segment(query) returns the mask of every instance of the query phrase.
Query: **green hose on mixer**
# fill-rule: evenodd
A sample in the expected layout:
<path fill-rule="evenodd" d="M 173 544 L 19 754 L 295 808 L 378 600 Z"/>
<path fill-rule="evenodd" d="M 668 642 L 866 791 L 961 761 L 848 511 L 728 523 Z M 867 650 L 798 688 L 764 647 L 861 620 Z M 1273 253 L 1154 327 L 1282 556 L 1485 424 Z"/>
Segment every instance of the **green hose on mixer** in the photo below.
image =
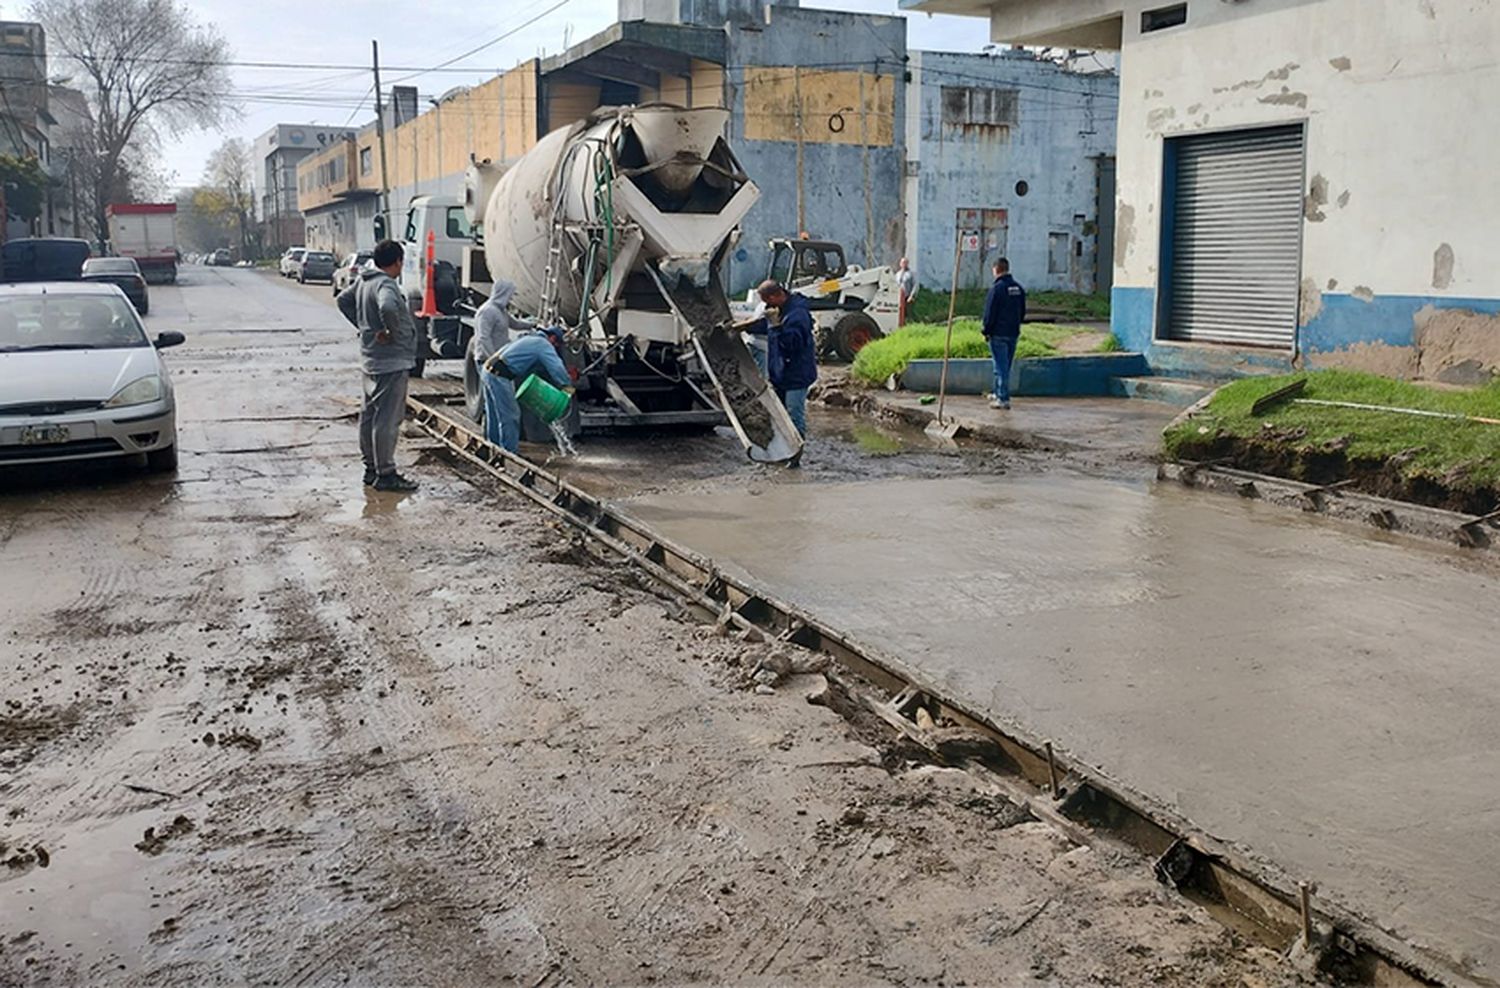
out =
<path fill-rule="evenodd" d="M 604 271 L 607 290 L 612 289 L 612 265 L 614 254 L 614 208 L 612 190 L 613 170 L 608 157 L 601 147 L 593 157 L 594 199 L 595 214 L 603 230 Z M 592 293 L 595 286 L 595 269 L 599 260 L 600 234 L 591 235 L 584 266 L 583 287 L 580 310 L 580 326 L 587 327 Z"/>

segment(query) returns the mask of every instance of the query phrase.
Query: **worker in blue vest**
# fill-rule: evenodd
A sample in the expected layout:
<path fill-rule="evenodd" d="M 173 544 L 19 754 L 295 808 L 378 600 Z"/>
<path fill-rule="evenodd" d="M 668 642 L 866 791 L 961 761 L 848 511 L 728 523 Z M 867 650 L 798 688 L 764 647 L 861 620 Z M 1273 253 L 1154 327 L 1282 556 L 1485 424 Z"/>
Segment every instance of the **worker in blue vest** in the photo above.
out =
<path fill-rule="evenodd" d="M 1001 256 L 992 265 L 995 278 L 987 296 L 983 316 L 982 331 L 991 351 L 994 367 L 994 382 L 990 405 L 992 409 L 1010 409 L 1009 378 L 1022 323 L 1026 316 L 1026 294 L 1024 289 L 1010 274 L 1009 260 Z"/>
<path fill-rule="evenodd" d="M 765 322 L 751 329 L 751 333 L 762 332 L 768 336 L 767 358 L 770 382 L 802 437 L 807 435 L 806 406 L 808 391 L 818 376 L 812 318 L 806 296 L 789 292 L 776 280 L 767 280 L 758 287 L 758 293 L 765 306 L 779 310 L 779 323 L 774 327 Z"/>
<path fill-rule="evenodd" d="M 519 452 L 521 411 L 516 398 L 516 387 L 532 374 L 561 389 L 572 391 L 574 384 L 561 356 L 564 337 L 561 327 L 548 327 L 522 335 L 490 356 L 483 369 L 496 380 L 490 395 L 498 412 L 501 447 L 512 453 Z M 491 414 L 487 403 L 486 414 Z"/>

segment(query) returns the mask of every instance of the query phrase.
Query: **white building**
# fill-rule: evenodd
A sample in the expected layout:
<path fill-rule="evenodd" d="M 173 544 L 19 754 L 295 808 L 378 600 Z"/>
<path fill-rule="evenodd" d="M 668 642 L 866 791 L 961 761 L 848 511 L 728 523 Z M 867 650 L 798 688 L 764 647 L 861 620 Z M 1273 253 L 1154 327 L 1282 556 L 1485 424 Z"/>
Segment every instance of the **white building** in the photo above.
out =
<path fill-rule="evenodd" d="M 254 140 L 253 155 L 261 164 L 259 218 L 265 225 L 264 238 L 267 247 L 276 250 L 305 241 L 305 230 L 298 196 L 297 166 L 304 158 L 353 138 L 356 130 L 322 125 L 278 124 Z"/>
<path fill-rule="evenodd" d="M 1492 225 L 1500 210 L 1500 185 L 1492 181 L 1500 74 L 1500 4 L 1467 0 L 1084 0 L 900 0 L 904 10 L 987 16 L 992 40 L 1030 45 L 1102 48 L 1121 52 L 1113 328 L 1127 347 L 1146 350 L 1159 370 L 1232 373 L 1258 366 L 1343 366 L 1462 382 L 1500 372 L 1500 244 Z"/>

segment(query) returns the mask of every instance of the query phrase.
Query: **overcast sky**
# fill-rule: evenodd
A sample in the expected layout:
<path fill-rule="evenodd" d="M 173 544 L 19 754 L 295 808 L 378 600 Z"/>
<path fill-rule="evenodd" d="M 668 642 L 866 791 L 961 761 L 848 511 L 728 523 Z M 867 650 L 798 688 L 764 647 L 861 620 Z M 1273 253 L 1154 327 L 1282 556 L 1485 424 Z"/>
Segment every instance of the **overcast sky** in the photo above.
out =
<path fill-rule="evenodd" d="M 384 88 L 415 73 L 395 70 L 399 67 L 421 68 L 436 65 L 508 33 L 507 37 L 454 65 L 464 71 L 431 72 L 405 81 L 418 86 L 424 101 L 454 86 L 479 82 L 540 53 L 552 54 L 607 27 L 616 17 L 618 0 L 503 0 L 492 4 L 461 3 L 455 0 L 360 0 L 328 2 L 301 0 L 189 0 L 188 7 L 203 21 L 215 23 L 233 47 L 235 62 L 274 62 L 362 68 L 231 68 L 235 92 L 242 110 L 222 132 L 197 132 L 163 139 L 168 179 L 176 186 L 197 184 L 208 154 L 228 135 L 253 139 L 278 123 L 356 125 L 372 118 L 369 64 L 371 38 L 380 41 Z M 910 15 L 908 41 L 910 48 L 975 51 L 985 44 L 986 27 L 981 19 Z M 802 7 L 896 13 L 896 0 L 804 0 Z M 539 15 L 537 22 L 517 30 L 517 26 Z"/>

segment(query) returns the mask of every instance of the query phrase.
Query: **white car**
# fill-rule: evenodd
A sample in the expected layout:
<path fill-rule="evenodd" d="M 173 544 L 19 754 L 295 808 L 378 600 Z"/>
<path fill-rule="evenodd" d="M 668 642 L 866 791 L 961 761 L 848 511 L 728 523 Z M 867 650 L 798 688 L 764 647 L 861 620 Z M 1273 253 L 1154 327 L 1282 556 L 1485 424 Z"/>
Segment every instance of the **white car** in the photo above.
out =
<path fill-rule="evenodd" d="M 116 285 L 75 282 L 43 282 L 0 286 L 0 466 L 143 455 L 150 470 L 168 472 L 177 468 L 175 400 L 167 369 L 157 351 L 185 342 L 181 332 L 164 332 L 150 339 L 130 302 Z"/>
<path fill-rule="evenodd" d="M 306 248 L 302 246 L 295 246 L 288 249 L 282 256 L 279 263 L 279 272 L 282 277 L 297 277 L 300 270 L 303 257 L 306 253 Z"/>
<path fill-rule="evenodd" d="M 332 282 L 332 292 L 335 297 L 352 284 L 358 279 L 362 270 L 373 265 L 372 258 L 373 254 L 372 250 L 360 250 L 346 255 L 335 270 Z"/>

